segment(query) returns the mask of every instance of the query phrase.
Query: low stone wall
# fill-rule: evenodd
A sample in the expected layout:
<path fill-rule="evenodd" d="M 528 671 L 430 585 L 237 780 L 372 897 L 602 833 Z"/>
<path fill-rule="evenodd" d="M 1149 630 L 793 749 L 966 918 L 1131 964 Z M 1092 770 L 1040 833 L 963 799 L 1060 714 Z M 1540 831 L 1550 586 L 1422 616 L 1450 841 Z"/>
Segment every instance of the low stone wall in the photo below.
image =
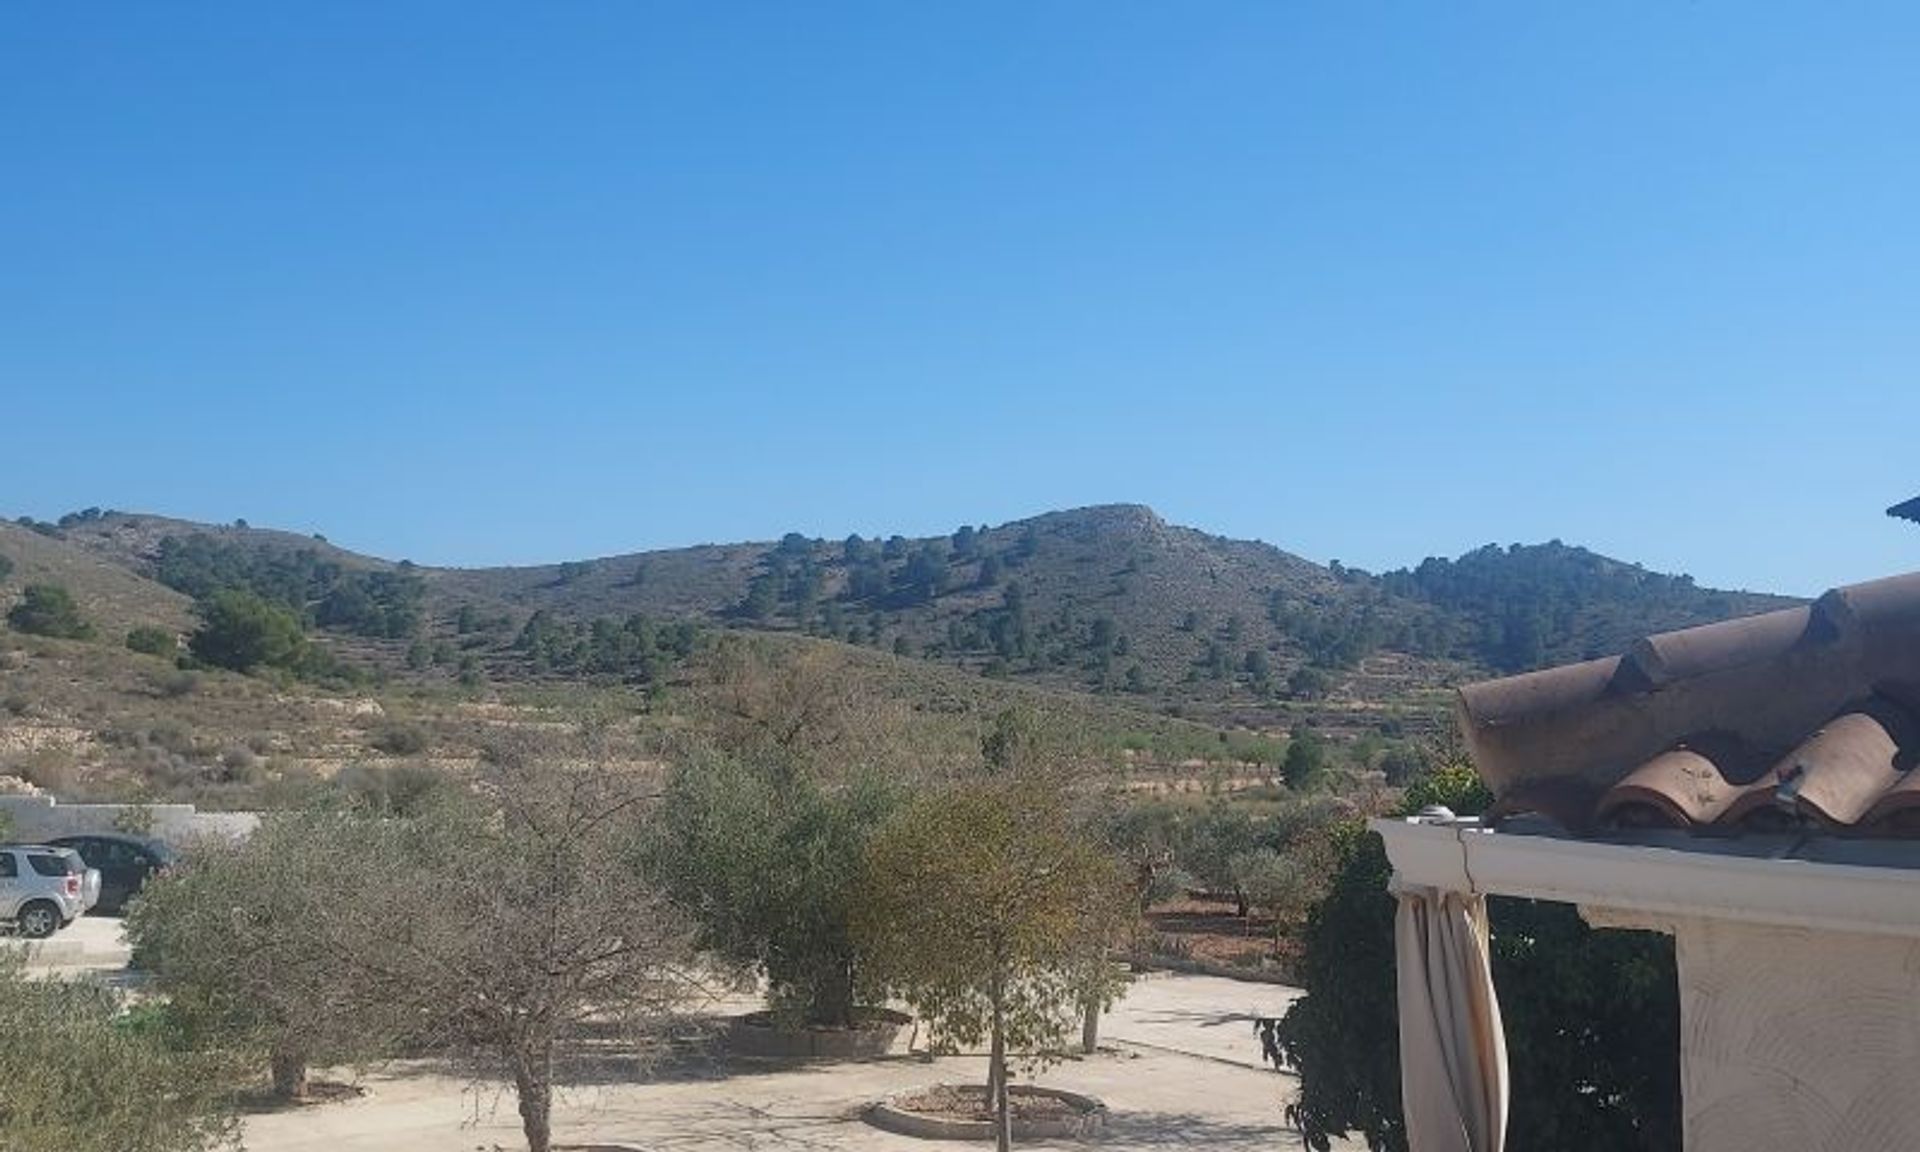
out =
<path fill-rule="evenodd" d="M 913 1021 L 909 1015 L 883 1008 L 861 1008 L 859 1022 L 851 1029 L 804 1027 L 785 1029 L 774 1027 L 770 1013 L 756 1012 L 728 1020 L 728 1044 L 733 1055 L 772 1059 L 876 1059 L 890 1054 L 902 1033 Z"/>
<path fill-rule="evenodd" d="M 1304 981 L 1292 965 L 1283 963 L 1265 968 L 1248 968 L 1183 957 L 1144 953 L 1133 953 L 1126 957 L 1128 964 L 1137 972 L 1163 971 L 1212 976 L 1241 981 L 1297 987 L 1304 987 Z"/>
<path fill-rule="evenodd" d="M 931 1089 L 923 1088 L 891 1097 L 867 1109 L 863 1114 L 869 1124 L 900 1135 L 929 1140 L 995 1140 L 995 1127 L 991 1120 L 964 1119 L 912 1111 L 904 1102 Z M 1012 1121 L 1012 1137 L 1017 1140 L 1078 1139 L 1096 1135 L 1104 1128 L 1107 1112 L 1105 1104 L 1095 1097 L 1055 1088 L 1014 1084 L 1008 1089 L 1012 1096 L 1043 1097 L 1062 1101 L 1073 1110 L 1072 1116 L 1022 1121 L 1017 1115 Z"/>
<path fill-rule="evenodd" d="M 246 812 L 200 812 L 191 804 L 128 805 L 118 804 L 64 804 L 47 795 L 24 796 L 0 796 L 0 813 L 6 814 L 12 840 L 35 841 L 64 836 L 123 830 L 129 820 L 139 819 L 152 837 L 176 847 L 207 837 L 234 839 L 246 837 L 259 824 L 259 814 Z"/>

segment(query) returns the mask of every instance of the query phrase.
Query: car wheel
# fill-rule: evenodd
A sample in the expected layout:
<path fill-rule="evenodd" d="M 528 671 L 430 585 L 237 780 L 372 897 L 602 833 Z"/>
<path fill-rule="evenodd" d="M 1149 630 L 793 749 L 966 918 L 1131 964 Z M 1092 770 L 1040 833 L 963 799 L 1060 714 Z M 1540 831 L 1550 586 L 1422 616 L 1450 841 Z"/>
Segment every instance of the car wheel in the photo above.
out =
<path fill-rule="evenodd" d="M 49 937 L 61 926 L 62 918 L 59 910 L 50 902 L 36 901 L 22 908 L 17 915 L 16 922 L 17 929 L 23 937 L 38 939 Z"/>

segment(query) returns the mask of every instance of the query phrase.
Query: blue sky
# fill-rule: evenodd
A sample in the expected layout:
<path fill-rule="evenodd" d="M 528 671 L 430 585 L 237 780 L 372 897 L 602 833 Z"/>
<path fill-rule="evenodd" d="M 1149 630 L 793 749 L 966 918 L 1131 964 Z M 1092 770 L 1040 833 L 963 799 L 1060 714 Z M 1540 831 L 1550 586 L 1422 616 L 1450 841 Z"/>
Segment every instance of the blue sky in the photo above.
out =
<path fill-rule="evenodd" d="M 426 563 L 520 562 L 777 534 L 928 533 L 1088 502 L 1143 501 L 1178 522 L 1379 570 L 1488 543 L 1560 538 L 1712 583 L 1800 592 L 1920 566 L 1920 531 L 1880 512 L 1920 490 L 1920 83 L 1920 11 L 1903 6 L 1705 2 L 1682 4 L 310 4 L 16 4 L 0 9 L 0 470 L 0 511 L 48 516 L 94 504 L 324 532 L 338 543 Z"/>

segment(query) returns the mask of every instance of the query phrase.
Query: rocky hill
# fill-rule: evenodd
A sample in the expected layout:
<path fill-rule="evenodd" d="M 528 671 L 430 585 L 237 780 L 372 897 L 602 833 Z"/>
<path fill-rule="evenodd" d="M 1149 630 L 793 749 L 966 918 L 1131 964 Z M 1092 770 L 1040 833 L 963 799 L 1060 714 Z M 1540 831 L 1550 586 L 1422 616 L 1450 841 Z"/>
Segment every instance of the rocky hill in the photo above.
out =
<path fill-rule="evenodd" d="M 39 742 L 123 740 L 157 758 L 242 760 L 257 728 L 286 734 L 273 709 L 308 718 L 279 748 L 337 768 L 361 749 L 416 742 L 395 732 L 410 711 L 440 717 L 452 744 L 463 715 L 558 691 L 657 695 L 715 635 L 759 632 L 836 650 L 848 665 L 931 708 L 983 708 L 1021 692 L 1080 709 L 1119 741 L 1148 739 L 1190 750 L 1214 733 L 1282 733 L 1303 724 L 1339 736 L 1413 737 L 1439 723 L 1450 683 L 1617 649 L 1638 634 L 1777 607 L 1783 598 L 1711 590 L 1562 544 L 1487 549 L 1378 576 L 1167 523 L 1145 506 L 1112 505 L 1058 512 L 995 526 L 964 526 L 943 537 L 823 540 L 800 537 L 579 559 L 538 567 L 446 569 L 356 554 L 318 538 L 240 525 L 208 526 L 144 514 L 89 510 L 49 522 L 0 523 L 0 552 L 14 569 L 0 584 L 0 611 L 35 581 L 66 585 L 97 634 L 88 644 L 13 636 L 0 660 L 0 754 Z M 132 652 L 121 642 L 137 627 L 185 638 L 198 603 L 230 589 L 241 589 L 295 617 L 327 656 L 321 674 L 264 681 Z M 73 719 L 65 736 L 22 737 L 28 713 Z"/>

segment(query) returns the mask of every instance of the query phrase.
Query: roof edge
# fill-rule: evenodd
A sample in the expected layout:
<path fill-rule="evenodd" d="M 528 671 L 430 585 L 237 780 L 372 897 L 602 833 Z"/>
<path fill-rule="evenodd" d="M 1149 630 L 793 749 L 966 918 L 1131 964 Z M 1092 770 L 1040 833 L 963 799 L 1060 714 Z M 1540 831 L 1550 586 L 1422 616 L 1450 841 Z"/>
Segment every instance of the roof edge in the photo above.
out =
<path fill-rule="evenodd" d="M 1683 848 L 1567 839 L 1484 830 L 1477 823 L 1437 824 L 1415 820 L 1373 819 L 1368 826 L 1383 837 L 1397 884 L 1480 894 L 1550 900 L 1584 907 L 1623 910 L 1656 917 L 1701 918 L 1911 938 L 1920 937 L 1920 885 L 1912 881 L 1920 856 L 1909 843 L 1885 845 L 1889 859 L 1871 865 L 1731 854 L 1708 846 Z"/>
<path fill-rule="evenodd" d="M 1920 675 L 1915 654 L 1920 651 L 1920 571 L 1831 589 L 1814 603 L 1647 636 L 1631 645 L 1627 653 L 1462 686 L 1456 690 L 1456 719 L 1480 774 L 1497 796 L 1527 777 L 1573 776 L 1604 788 L 1618 782 L 1629 770 L 1706 727 L 1736 731 L 1758 748 L 1785 751 L 1855 698 L 1885 681 L 1904 682 Z"/>

